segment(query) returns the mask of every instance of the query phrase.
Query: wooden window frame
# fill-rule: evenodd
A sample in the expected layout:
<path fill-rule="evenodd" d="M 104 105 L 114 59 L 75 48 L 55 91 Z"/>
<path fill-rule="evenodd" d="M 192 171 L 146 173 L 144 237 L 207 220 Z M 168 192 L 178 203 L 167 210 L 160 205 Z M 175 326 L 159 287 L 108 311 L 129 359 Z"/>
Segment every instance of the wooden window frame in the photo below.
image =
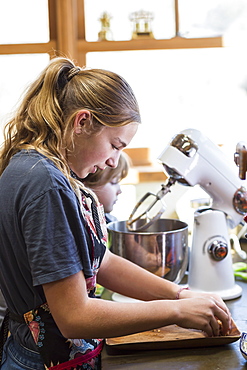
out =
<path fill-rule="evenodd" d="M 49 24 L 50 40 L 46 43 L 9 44 L 0 45 L 0 55 L 15 54 L 19 54 L 48 53 L 51 58 L 55 56 L 65 56 L 71 58 L 77 63 L 82 66 L 86 66 L 86 53 L 91 52 L 143 50 L 185 49 L 190 48 L 204 48 L 223 47 L 223 37 L 195 38 L 186 39 L 178 36 L 179 32 L 178 0 L 175 0 L 176 37 L 170 39 L 160 40 L 153 39 L 118 41 L 102 41 L 90 42 L 86 41 L 85 33 L 85 23 L 84 0 L 48 0 Z"/>

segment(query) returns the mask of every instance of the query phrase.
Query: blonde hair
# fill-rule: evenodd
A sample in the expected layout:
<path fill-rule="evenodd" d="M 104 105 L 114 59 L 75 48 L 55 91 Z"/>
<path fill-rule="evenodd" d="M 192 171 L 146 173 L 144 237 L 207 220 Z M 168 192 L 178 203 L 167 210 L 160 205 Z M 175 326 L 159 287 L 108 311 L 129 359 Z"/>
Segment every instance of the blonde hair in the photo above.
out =
<path fill-rule="evenodd" d="M 93 188 L 100 186 L 103 186 L 115 179 L 117 178 L 120 181 L 128 175 L 128 173 L 130 166 L 131 165 L 130 160 L 126 153 L 122 152 L 119 159 L 118 165 L 116 168 L 112 168 L 108 167 L 107 168 L 103 170 L 97 169 L 97 170 L 93 175 L 92 173 L 87 176 L 83 181 L 86 187 Z"/>
<path fill-rule="evenodd" d="M 0 176 L 7 166 L 12 156 L 22 149 L 34 149 L 49 158 L 65 174 L 74 188 L 75 182 L 70 175 L 70 170 L 67 163 L 66 152 L 69 141 L 73 143 L 73 121 L 79 110 L 86 109 L 91 112 L 91 134 L 98 133 L 103 126 L 123 126 L 135 122 L 140 123 L 140 116 L 138 104 L 130 86 L 122 77 L 115 73 L 100 69 L 89 69 L 77 67 L 72 61 L 66 58 L 54 58 L 28 89 L 21 104 L 14 117 L 5 127 L 4 134 L 5 138 L 0 155 Z"/>

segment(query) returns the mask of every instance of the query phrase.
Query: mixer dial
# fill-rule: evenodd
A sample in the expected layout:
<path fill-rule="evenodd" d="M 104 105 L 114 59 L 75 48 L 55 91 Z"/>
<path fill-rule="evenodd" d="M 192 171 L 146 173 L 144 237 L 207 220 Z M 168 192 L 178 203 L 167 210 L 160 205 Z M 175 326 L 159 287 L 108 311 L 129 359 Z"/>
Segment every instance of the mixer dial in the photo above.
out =
<path fill-rule="evenodd" d="M 208 247 L 208 251 L 209 253 L 211 258 L 217 261 L 221 261 L 222 260 L 227 256 L 228 252 L 228 244 L 221 240 L 216 240 Z"/>

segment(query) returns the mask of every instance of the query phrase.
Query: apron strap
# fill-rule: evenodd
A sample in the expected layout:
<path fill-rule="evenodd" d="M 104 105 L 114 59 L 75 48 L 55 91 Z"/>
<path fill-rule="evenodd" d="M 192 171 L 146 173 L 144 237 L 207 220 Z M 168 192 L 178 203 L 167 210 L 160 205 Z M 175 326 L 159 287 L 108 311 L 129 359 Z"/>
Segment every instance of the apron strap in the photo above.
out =
<path fill-rule="evenodd" d="M 4 319 L 3 320 L 0 331 L 0 365 L 2 361 L 3 348 L 8 336 L 9 326 L 9 317 L 10 313 L 8 309 L 9 308 L 7 308 Z"/>

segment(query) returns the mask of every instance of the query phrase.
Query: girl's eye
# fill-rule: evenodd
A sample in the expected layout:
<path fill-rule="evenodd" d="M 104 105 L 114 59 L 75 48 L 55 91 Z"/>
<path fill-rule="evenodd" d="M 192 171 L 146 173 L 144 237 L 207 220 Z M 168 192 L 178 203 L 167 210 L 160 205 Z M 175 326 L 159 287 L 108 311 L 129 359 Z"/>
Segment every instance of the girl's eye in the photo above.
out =
<path fill-rule="evenodd" d="M 120 149 L 118 148 L 114 145 L 112 144 L 113 149 L 118 150 Z"/>

